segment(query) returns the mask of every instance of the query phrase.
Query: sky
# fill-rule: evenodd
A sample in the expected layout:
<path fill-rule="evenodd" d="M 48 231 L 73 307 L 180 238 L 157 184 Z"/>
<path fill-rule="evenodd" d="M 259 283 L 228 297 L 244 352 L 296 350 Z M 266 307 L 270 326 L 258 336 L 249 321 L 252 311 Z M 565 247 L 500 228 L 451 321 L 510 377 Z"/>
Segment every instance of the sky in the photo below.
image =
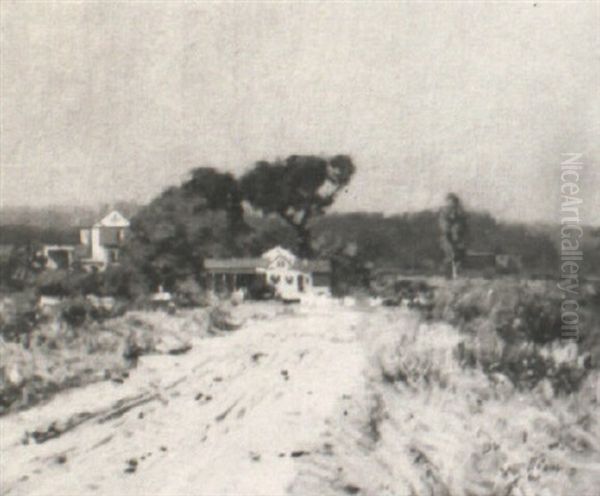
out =
<path fill-rule="evenodd" d="M 339 211 L 381 211 L 388 214 L 438 207 L 449 190 L 458 193 L 470 209 L 486 210 L 504 220 L 559 222 L 561 218 L 560 165 L 565 153 L 583 153 L 580 178 L 581 218 L 587 224 L 600 224 L 600 2 L 549 2 L 307 3 L 77 2 L 18 2 L 7 0 L 1 2 L 1 95 L 0 198 L 2 206 L 90 205 L 125 200 L 146 202 L 168 186 L 180 183 L 192 167 L 212 166 L 240 174 L 258 160 L 269 160 L 294 154 L 350 154 L 357 167 L 356 177 L 334 207 Z"/>

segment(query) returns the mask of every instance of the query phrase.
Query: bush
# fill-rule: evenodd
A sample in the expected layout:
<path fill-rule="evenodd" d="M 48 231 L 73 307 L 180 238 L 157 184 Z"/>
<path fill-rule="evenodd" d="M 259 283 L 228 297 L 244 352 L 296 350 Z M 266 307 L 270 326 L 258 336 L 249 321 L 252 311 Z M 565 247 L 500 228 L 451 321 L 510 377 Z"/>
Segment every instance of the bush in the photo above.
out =
<path fill-rule="evenodd" d="M 73 327 L 79 327 L 85 323 L 92 308 L 91 304 L 90 304 L 84 300 L 78 299 L 76 300 L 71 300 L 66 302 L 61 305 L 61 318 L 69 325 Z"/>
<path fill-rule="evenodd" d="M 191 347 L 191 338 L 207 335 L 208 319 L 205 311 L 196 311 L 177 316 L 171 316 L 161 313 L 133 313 L 125 317 L 110 320 L 100 323 L 87 320 L 84 325 L 74 327 L 59 319 L 43 323 L 32 330 L 29 349 L 18 343 L 9 343 L 0 337 L 0 415 L 10 410 L 33 405 L 63 389 L 113 377 L 121 378 L 135 364 L 138 357 L 150 353 L 183 353 Z M 89 310 L 90 304 L 81 300 L 67 301 L 62 310 L 74 324 L 80 324 L 84 316 L 83 310 Z"/>
<path fill-rule="evenodd" d="M 458 364 L 452 350 L 456 349 L 462 340 L 458 333 L 448 325 L 440 324 L 425 324 L 404 315 L 402 332 L 398 334 L 395 323 L 388 329 L 379 330 L 380 336 L 374 339 L 372 344 L 375 348 L 374 354 L 379 361 L 378 367 L 385 382 L 401 382 L 412 388 L 417 388 L 427 384 L 445 385 L 452 373 L 456 371 Z"/>
<path fill-rule="evenodd" d="M 35 298 L 32 294 L 26 293 L 14 293 L 9 297 L 5 297 L 0 300 L 0 336 L 5 340 L 11 342 L 20 342 L 28 347 L 29 338 L 31 333 L 40 320 L 40 317 L 36 311 Z"/>
<path fill-rule="evenodd" d="M 576 348 L 570 361 L 558 363 L 550 350 L 565 349 L 565 343 L 561 343 L 561 309 L 562 295 L 552 282 L 532 282 L 503 279 L 494 281 L 468 280 L 452 282 L 436 291 L 433 312 L 435 318 L 449 322 L 469 337 L 462 345 L 460 352 L 463 364 L 477 365 L 489 373 L 501 372 L 510 378 L 515 385 L 526 389 L 534 387 L 542 380 L 548 379 L 556 391 L 567 392 L 578 388 L 587 373 L 583 358 L 585 350 L 591 351 L 600 349 L 600 328 L 598 324 L 598 308 L 593 308 L 593 303 L 583 298 L 579 302 L 582 317 L 580 342 L 569 341 Z"/>
<path fill-rule="evenodd" d="M 549 343 L 561 339 L 561 308 L 562 296 L 552 283 L 531 284 L 512 280 L 498 280 L 494 281 L 473 280 L 465 281 L 451 282 L 436 291 L 433 312 L 434 318 L 447 321 L 464 330 L 469 328 L 469 324 L 481 318 L 490 320 L 501 337 L 508 342 L 529 341 L 539 344 Z M 586 300 L 581 300 L 580 307 L 587 317 Z M 587 335 L 592 329 L 587 328 L 585 334 Z"/>
<path fill-rule="evenodd" d="M 101 322 L 105 320 L 115 318 L 124 315 L 129 308 L 129 304 L 123 300 L 115 300 L 107 304 L 100 298 L 92 297 L 84 298 L 80 296 L 72 298 L 65 298 L 60 304 L 54 314 L 55 318 L 74 328 L 78 328 L 89 322 Z"/>
<path fill-rule="evenodd" d="M 142 294 L 147 294 L 149 290 L 144 275 L 130 268 L 122 266 L 110 266 L 103 272 L 91 272 L 72 270 L 49 270 L 41 273 L 37 278 L 35 284 L 36 291 L 38 295 L 61 297 L 75 297 L 89 295 L 111 296 L 123 299 L 133 299 Z"/>
<path fill-rule="evenodd" d="M 193 277 L 190 277 L 182 281 L 176 283 L 175 292 L 176 302 L 178 306 L 185 307 L 190 307 L 207 306 L 207 299 L 204 291 Z"/>
<path fill-rule="evenodd" d="M 98 274 L 99 286 L 99 294 L 106 296 L 112 296 L 116 298 L 127 299 L 131 300 L 149 293 L 149 286 L 143 274 L 129 266 L 118 265 L 120 266 L 110 266 L 103 272 Z"/>
<path fill-rule="evenodd" d="M 395 452 L 403 459 L 401 470 L 378 471 L 377 464 L 355 464 L 349 468 L 355 480 L 362 480 L 360 494 L 503 495 L 544 495 L 597 494 L 598 472 L 593 463 L 600 454 L 600 427 L 597 416 L 599 371 L 593 371 L 582 381 L 582 368 L 575 365 L 577 345 L 554 342 L 541 345 L 531 341 L 508 344 L 498 335 L 491 319 L 480 317 L 472 320 L 468 333 L 441 322 L 421 324 L 412 320 L 411 314 L 396 310 L 388 313 L 393 323 L 382 321 L 383 312 L 372 316 L 373 323 L 365 326 L 364 332 L 369 333 L 366 346 L 372 359 L 370 376 L 374 385 L 372 396 L 377 399 L 376 416 L 362 406 L 361 434 L 367 429 L 379 434 L 372 452 L 381 459 Z M 502 373 L 477 366 L 497 364 Z M 520 392 L 511 382 L 529 390 Z M 558 396 L 562 392 L 571 394 Z"/>

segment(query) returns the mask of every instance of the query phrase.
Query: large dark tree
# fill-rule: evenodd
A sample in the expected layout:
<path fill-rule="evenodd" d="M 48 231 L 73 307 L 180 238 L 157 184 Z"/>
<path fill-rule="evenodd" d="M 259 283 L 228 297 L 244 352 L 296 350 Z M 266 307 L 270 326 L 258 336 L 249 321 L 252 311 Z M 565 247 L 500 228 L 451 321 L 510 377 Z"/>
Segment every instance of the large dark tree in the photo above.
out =
<path fill-rule="evenodd" d="M 196 168 L 181 186 L 168 188 L 148 205 L 139 211 L 132 221 L 132 234 L 126 250 L 126 258 L 146 275 L 151 285 L 155 287 L 160 284 L 170 289 L 177 281 L 199 276 L 204 258 L 211 256 L 230 256 L 239 254 L 240 234 L 246 231 L 237 181 L 231 174 L 220 172 L 212 168 Z"/>
<path fill-rule="evenodd" d="M 276 214 L 294 229 L 299 243 L 298 251 L 300 256 L 311 257 L 313 253 L 309 223 L 313 218 L 320 215 L 333 204 L 337 195 L 350 181 L 355 171 L 355 167 L 350 157 L 343 155 L 338 155 L 330 158 L 292 155 L 285 159 L 272 162 L 262 161 L 256 163 L 254 167 L 241 178 L 240 185 L 243 197 L 255 208 L 266 214 Z"/>
<path fill-rule="evenodd" d="M 441 233 L 441 243 L 447 259 L 450 263 L 452 268 L 452 275 L 453 279 L 458 277 L 459 270 L 464 261 L 466 254 L 467 220 L 466 213 L 458 196 L 453 193 L 449 193 L 446 198 L 446 203 L 441 209 L 439 218 Z"/>
<path fill-rule="evenodd" d="M 210 210 L 215 211 L 222 210 L 227 213 L 229 227 L 234 231 L 242 228 L 244 224 L 243 219 L 243 209 L 241 203 L 241 194 L 236 180 L 232 174 L 220 172 L 213 168 L 207 167 L 203 167 L 192 170 L 190 179 L 184 183 L 182 187 L 184 193 L 195 205 L 195 211 L 200 212 L 204 210 Z"/>

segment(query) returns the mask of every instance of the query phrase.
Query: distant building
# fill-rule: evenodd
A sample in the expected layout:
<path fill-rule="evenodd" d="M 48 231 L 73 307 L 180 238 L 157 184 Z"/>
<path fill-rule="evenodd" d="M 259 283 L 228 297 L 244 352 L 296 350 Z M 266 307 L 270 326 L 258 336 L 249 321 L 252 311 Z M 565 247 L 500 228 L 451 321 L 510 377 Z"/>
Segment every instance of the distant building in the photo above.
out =
<path fill-rule="evenodd" d="M 42 250 L 42 254 L 46 261 L 46 268 L 55 270 L 58 269 L 68 269 L 73 263 L 75 255 L 75 245 L 43 245 Z"/>
<path fill-rule="evenodd" d="M 218 292 L 233 292 L 243 288 L 249 290 L 254 286 L 269 286 L 273 288 L 276 294 L 283 299 L 290 300 L 296 300 L 308 295 L 330 295 L 331 279 L 331 264 L 329 260 L 306 260 L 297 258 L 293 253 L 280 247 L 276 247 L 263 254 L 260 258 L 206 259 L 204 263 L 208 288 Z"/>
<path fill-rule="evenodd" d="M 119 263 L 122 248 L 130 233 L 130 222 L 121 214 L 117 211 L 112 211 L 101 220 L 89 228 L 80 229 L 80 238 L 81 246 L 85 248 L 80 251 L 81 263 L 86 267 L 95 267 L 103 271 L 109 264 Z"/>

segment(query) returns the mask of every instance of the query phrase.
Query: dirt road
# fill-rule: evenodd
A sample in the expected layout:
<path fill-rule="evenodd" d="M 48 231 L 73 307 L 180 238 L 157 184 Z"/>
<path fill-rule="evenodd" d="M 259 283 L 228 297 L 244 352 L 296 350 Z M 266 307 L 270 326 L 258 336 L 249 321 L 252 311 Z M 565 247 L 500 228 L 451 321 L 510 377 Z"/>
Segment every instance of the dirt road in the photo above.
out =
<path fill-rule="evenodd" d="M 365 352 L 356 334 L 362 317 L 360 312 L 338 308 L 335 312 L 324 309 L 301 315 L 286 315 L 251 321 L 243 329 L 225 336 L 198 340 L 186 355 L 145 357 L 124 383 L 105 382 L 61 393 L 48 404 L 1 419 L 1 486 L 4 495 L 179 495 L 278 495 L 293 492 L 306 494 L 303 481 L 311 481 L 309 457 L 325 456 L 332 446 L 325 440 L 334 436 L 340 418 L 348 415 L 349 405 L 357 404 L 365 393 Z"/>

